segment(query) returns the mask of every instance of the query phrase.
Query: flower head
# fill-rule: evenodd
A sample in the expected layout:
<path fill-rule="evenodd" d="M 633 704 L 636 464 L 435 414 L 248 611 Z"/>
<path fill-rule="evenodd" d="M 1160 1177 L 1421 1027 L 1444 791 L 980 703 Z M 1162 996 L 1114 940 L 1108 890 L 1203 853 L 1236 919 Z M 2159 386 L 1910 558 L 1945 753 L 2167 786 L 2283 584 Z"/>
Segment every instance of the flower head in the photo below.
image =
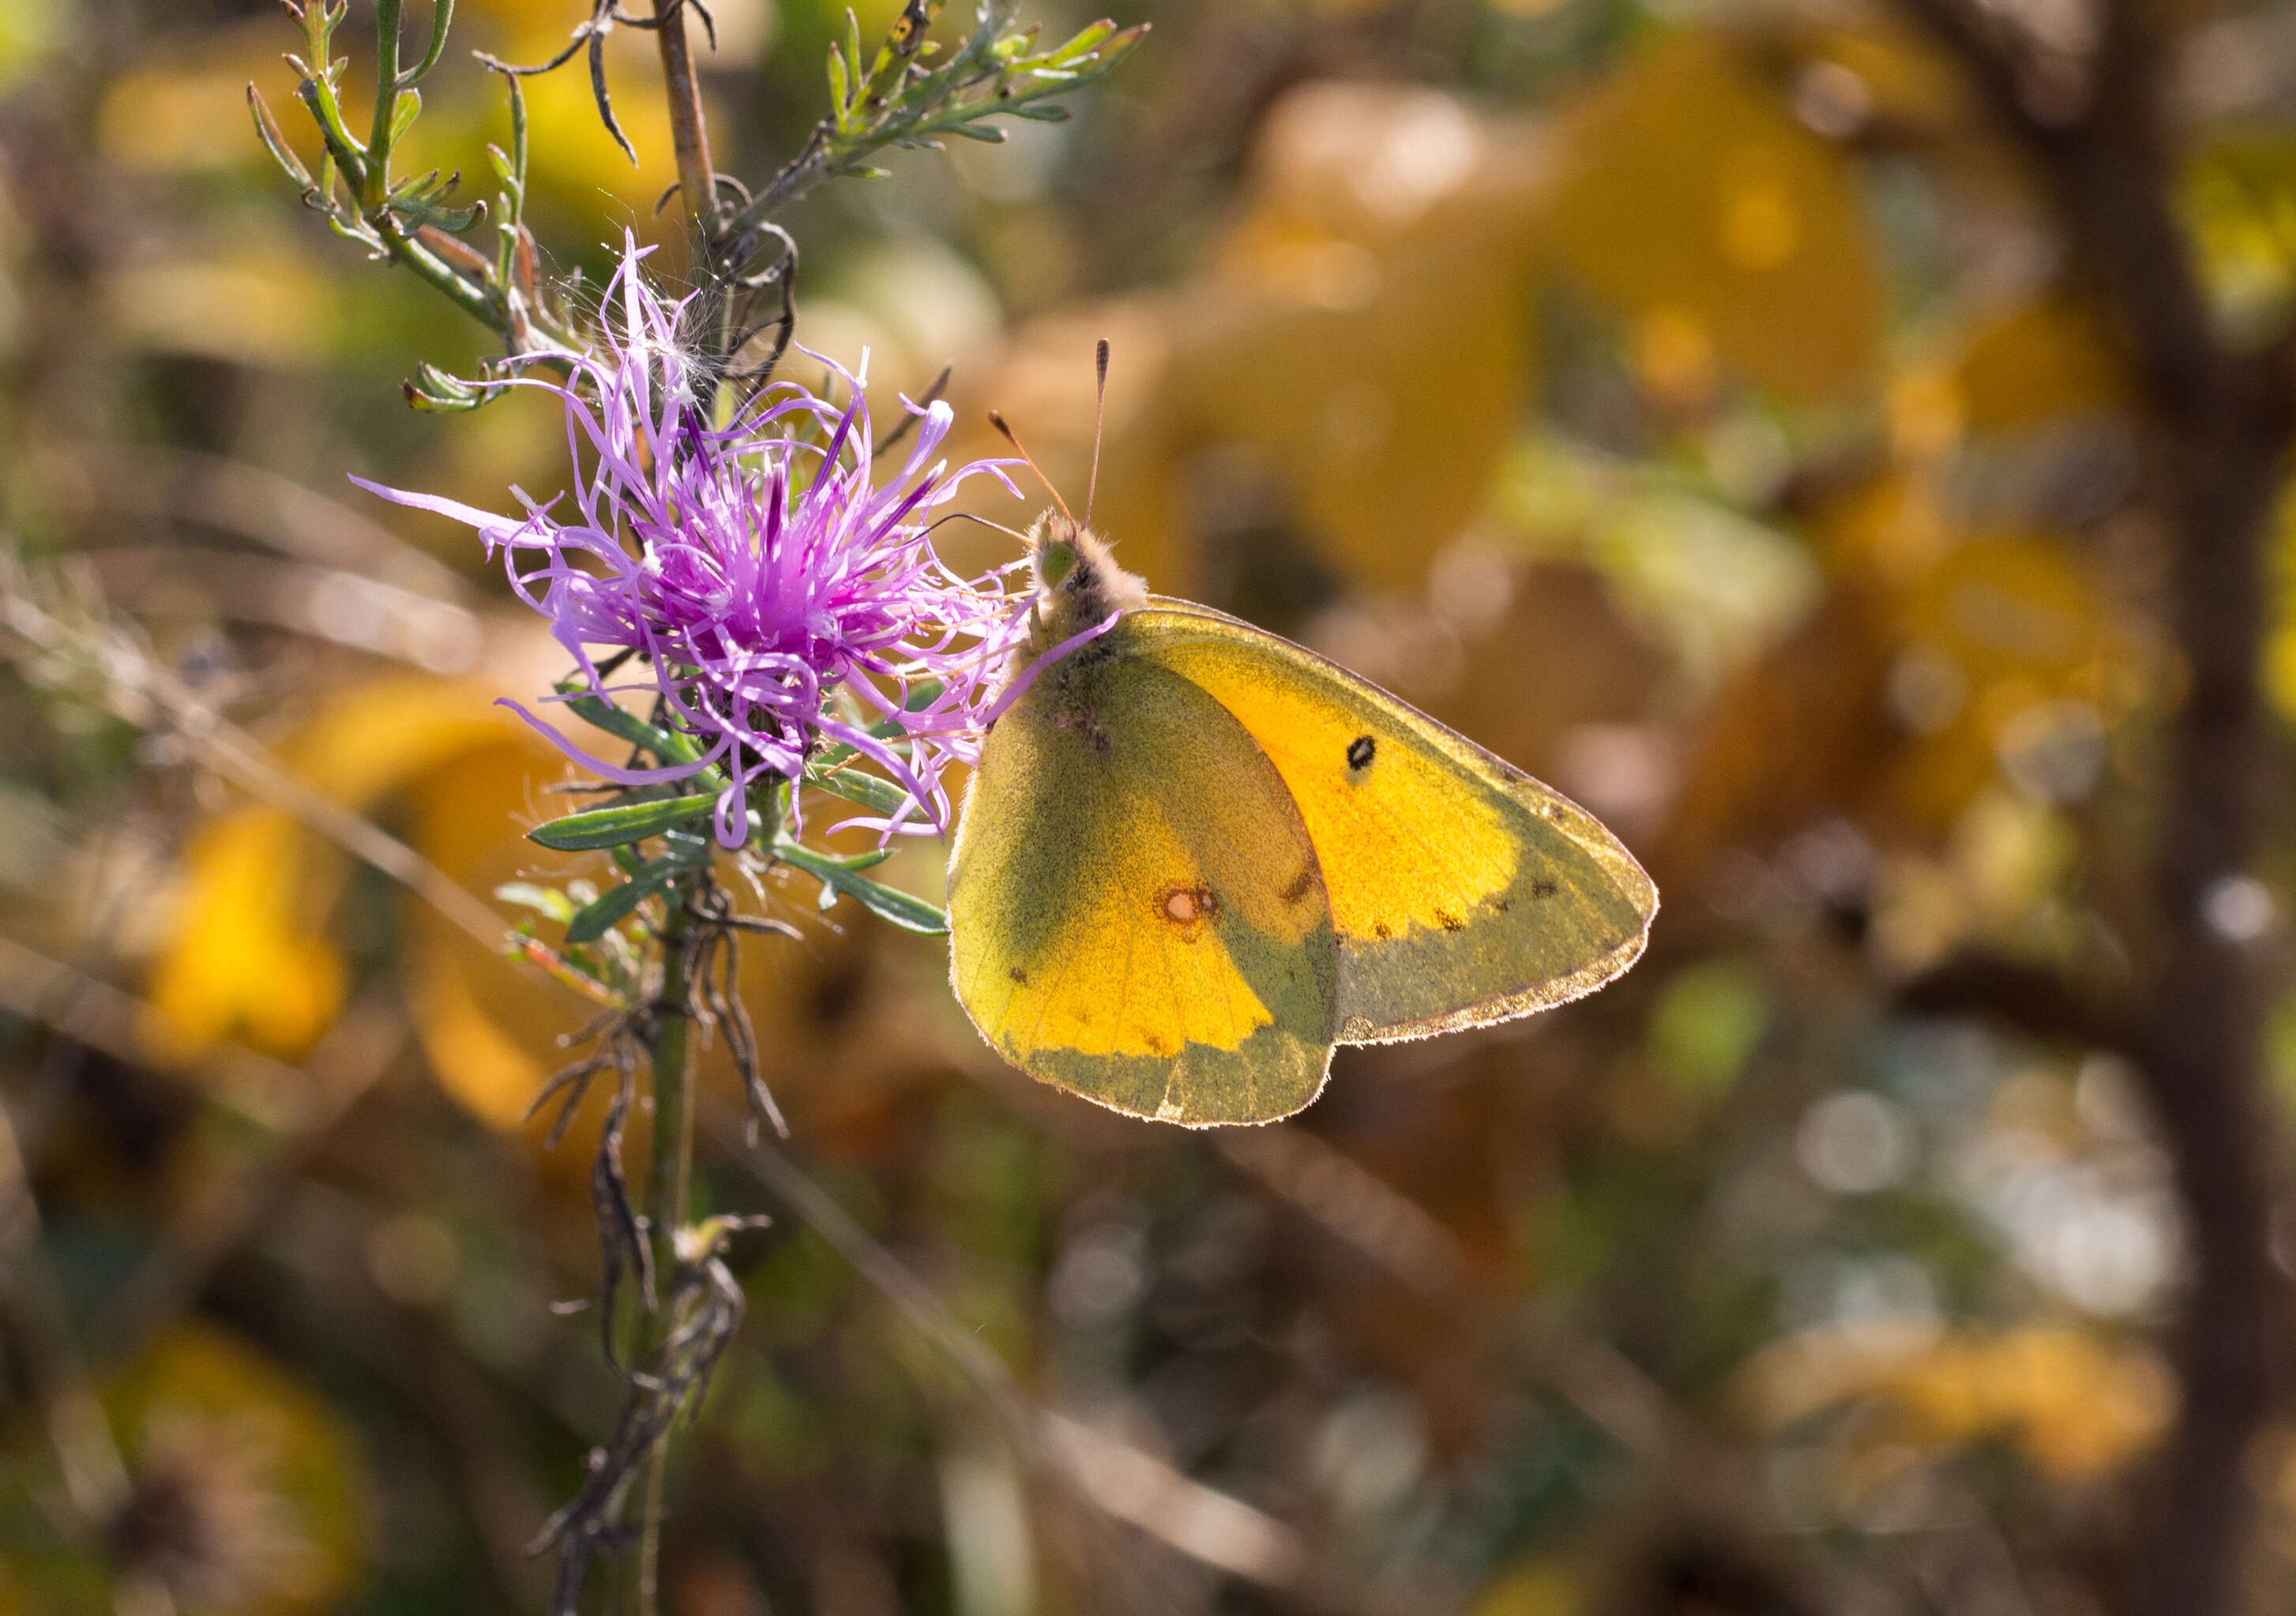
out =
<path fill-rule="evenodd" d="M 598 348 L 572 357 L 566 383 L 530 379 L 562 398 L 574 477 L 571 492 L 539 504 L 513 488 L 527 513 L 515 521 L 432 496 L 361 484 L 399 503 L 442 513 L 478 529 L 524 601 L 545 616 L 579 668 L 585 695 L 637 690 L 658 696 L 665 720 L 701 752 L 693 763 L 626 768 L 593 756 L 516 701 L 504 701 L 586 767 L 620 784 L 658 784 L 716 768 L 726 780 L 715 812 L 719 841 L 736 847 L 747 837 L 747 788 L 764 775 L 798 779 L 817 746 L 842 743 L 869 759 L 904 795 L 896 811 L 854 821 L 890 833 L 947 829 L 946 766 L 975 761 L 995 688 L 1026 623 L 1012 567 L 968 579 L 944 567 L 928 539 L 929 517 L 971 476 L 986 472 L 1012 488 L 998 461 L 949 468 L 933 458 L 953 420 L 947 404 L 910 405 L 916 439 L 899 472 L 879 485 L 861 377 L 827 361 L 852 399 L 842 409 L 791 383 L 774 384 L 728 427 L 709 425 L 695 400 L 700 365 L 676 340 L 684 303 L 667 300 L 645 282 L 633 242 L 608 292 Z M 645 672 L 643 683 L 607 683 L 615 652 Z"/>

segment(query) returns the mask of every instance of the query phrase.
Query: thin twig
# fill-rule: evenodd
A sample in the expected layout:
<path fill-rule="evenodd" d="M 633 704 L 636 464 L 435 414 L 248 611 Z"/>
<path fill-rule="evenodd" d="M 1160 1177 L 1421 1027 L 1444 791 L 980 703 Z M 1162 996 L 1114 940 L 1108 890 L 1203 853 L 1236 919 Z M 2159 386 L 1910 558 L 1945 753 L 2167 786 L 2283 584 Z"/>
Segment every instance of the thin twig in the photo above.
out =
<path fill-rule="evenodd" d="M 685 206 L 699 241 L 713 254 L 718 239 L 723 214 L 709 148 L 705 116 L 685 24 L 685 0 L 653 0 L 655 29 L 662 65 L 679 181 Z"/>
<path fill-rule="evenodd" d="M 317 567 L 358 574 L 445 603 L 467 606 L 476 593 L 459 573 L 351 505 L 283 475 L 234 458 L 152 443 L 127 445 L 91 441 L 57 446 L 53 452 L 76 467 L 78 483 L 94 507 L 220 529 L 252 539 L 285 556 Z"/>

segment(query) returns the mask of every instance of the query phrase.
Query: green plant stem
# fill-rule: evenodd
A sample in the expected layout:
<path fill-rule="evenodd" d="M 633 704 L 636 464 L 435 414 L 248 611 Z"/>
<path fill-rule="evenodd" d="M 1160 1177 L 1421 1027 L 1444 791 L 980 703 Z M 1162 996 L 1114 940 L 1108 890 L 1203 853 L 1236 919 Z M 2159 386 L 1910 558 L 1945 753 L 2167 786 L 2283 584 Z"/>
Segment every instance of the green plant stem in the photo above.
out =
<path fill-rule="evenodd" d="M 411 235 L 401 231 L 397 221 L 379 213 L 374 218 L 389 255 L 440 291 L 465 313 L 498 333 L 508 336 L 512 328 L 507 311 L 496 304 L 484 289 L 472 283 Z"/>
<path fill-rule="evenodd" d="M 364 183 L 365 169 L 362 155 L 345 122 L 335 93 L 330 60 L 332 24 L 324 0 L 316 0 L 303 6 L 307 59 L 304 64 L 308 76 L 300 92 L 320 128 L 322 135 L 356 194 Z"/>
<path fill-rule="evenodd" d="M 386 199 L 390 151 L 400 88 L 399 57 L 402 0 L 377 0 L 377 51 L 375 108 L 367 149 L 372 160 L 360 199 L 363 210 L 373 213 Z"/>
<path fill-rule="evenodd" d="M 659 939 L 664 953 L 664 974 L 652 1050 L 653 1071 L 652 1153 L 648 1192 L 648 1231 L 659 1300 L 646 1325 L 649 1363 L 657 1359 L 676 1325 L 672 1301 L 677 1265 L 676 1237 L 686 1221 L 693 1136 L 689 1050 L 691 1019 L 686 1012 L 690 986 L 686 974 L 687 892 L 682 884 L 666 897 L 668 917 Z M 655 1616 L 658 1601 L 660 1539 L 668 1453 L 667 1431 L 649 1458 L 642 1510 L 636 1595 L 637 1616 Z"/>

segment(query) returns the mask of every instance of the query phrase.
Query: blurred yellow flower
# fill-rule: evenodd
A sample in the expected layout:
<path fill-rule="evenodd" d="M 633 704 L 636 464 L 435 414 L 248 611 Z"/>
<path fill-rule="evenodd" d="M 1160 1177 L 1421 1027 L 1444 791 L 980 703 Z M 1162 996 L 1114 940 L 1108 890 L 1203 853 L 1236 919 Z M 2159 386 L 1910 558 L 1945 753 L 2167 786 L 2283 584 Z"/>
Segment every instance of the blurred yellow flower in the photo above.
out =
<path fill-rule="evenodd" d="M 1726 366 L 1796 399 L 1815 399 L 1871 379 L 1878 351 L 1882 289 L 1853 174 L 1844 154 L 1797 122 L 1722 34 L 1685 31 L 1660 40 L 1604 85 L 1577 115 L 1552 216 L 1552 251 L 1595 296 L 1634 316 L 1671 308 L 1705 333 Z"/>
<path fill-rule="evenodd" d="M 1891 1442 L 1962 1447 L 1996 1439 L 2013 1442 L 2051 1477 L 2069 1483 L 2095 1480 L 2121 1466 L 2146 1448 L 2165 1429 L 2175 1405 L 2174 1385 L 2158 1357 L 2146 1347 L 2113 1345 L 2092 1333 L 2067 1327 L 2034 1325 L 1994 1334 L 1819 1328 L 1792 1335 L 1760 1350 L 1739 1374 L 1735 1394 L 1758 1427 L 1769 1433 L 1850 1401 L 1867 1403 L 1891 1416 L 1881 1424 L 1858 1426 L 1850 1440 L 1868 1446 Z"/>
<path fill-rule="evenodd" d="M 331 1023 L 345 991 L 345 966 L 326 933 L 326 918 L 349 871 L 347 857 L 275 808 L 250 805 L 218 816 L 195 833 L 184 852 L 184 879 L 176 901 L 174 927 L 153 968 L 150 989 L 155 1024 L 148 1030 L 157 1050 L 186 1061 L 221 1039 L 237 1038 L 284 1058 L 300 1054 Z M 357 812 L 369 812 L 381 797 L 467 751 L 509 746 L 537 760 L 543 755 L 476 685 L 414 677 L 387 677 L 333 693 L 277 750 L 282 767 L 328 800 Z M 512 839 L 516 830 L 500 812 L 489 830 Z"/>
<path fill-rule="evenodd" d="M 1499 1573 L 1469 1605 L 1469 1616 L 1577 1616 L 1590 1607 L 1583 1578 L 1570 1567 L 1550 1558 L 1535 1558 L 1517 1563 Z"/>
<path fill-rule="evenodd" d="M 315 1042 L 339 1010 L 346 980 L 339 953 L 318 935 L 321 915 L 311 912 L 311 860 L 299 827 L 276 810 L 258 807 L 238 809 L 202 826 L 184 851 L 185 882 L 178 898 L 180 919 L 152 984 L 151 1041 L 162 1054 L 187 1061 L 220 1040 L 236 1037 L 266 1052 L 292 1057 Z"/>

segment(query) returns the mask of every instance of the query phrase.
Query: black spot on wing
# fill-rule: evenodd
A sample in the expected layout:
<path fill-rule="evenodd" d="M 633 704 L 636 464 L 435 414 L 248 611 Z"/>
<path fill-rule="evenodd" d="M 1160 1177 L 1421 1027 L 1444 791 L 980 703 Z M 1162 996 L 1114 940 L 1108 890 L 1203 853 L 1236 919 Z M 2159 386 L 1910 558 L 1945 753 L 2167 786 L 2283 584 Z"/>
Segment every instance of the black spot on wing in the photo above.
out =
<path fill-rule="evenodd" d="M 1013 982 L 1021 986 L 1027 986 L 1029 980 L 1026 972 L 1018 967 L 1013 967 L 1008 972 L 1008 977 Z"/>
<path fill-rule="evenodd" d="M 1366 733 L 1355 738 L 1348 746 L 1345 756 L 1348 767 L 1352 773 L 1360 775 L 1371 766 L 1376 755 L 1376 743 L 1374 736 Z"/>
<path fill-rule="evenodd" d="M 1539 898 L 1545 898 L 1555 896 L 1558 890 L 1557 883 L 1552 880 L 1541 878 L 1534 882 L 1531 888 L 1532 897 Z"/>

